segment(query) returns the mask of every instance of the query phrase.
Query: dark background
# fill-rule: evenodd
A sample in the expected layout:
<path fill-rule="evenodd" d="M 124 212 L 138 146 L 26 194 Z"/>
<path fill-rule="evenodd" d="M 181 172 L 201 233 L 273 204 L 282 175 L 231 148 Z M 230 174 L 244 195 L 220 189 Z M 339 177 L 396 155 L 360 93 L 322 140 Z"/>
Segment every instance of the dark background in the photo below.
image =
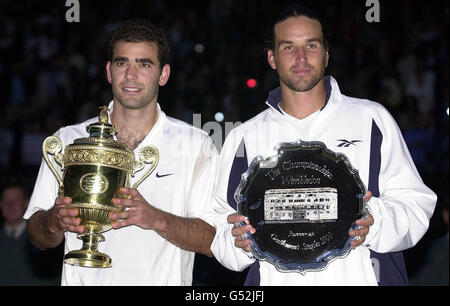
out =
<path fill-rule="evenodd" d="M 99 106 L 107 104 L 112 98 L 110 87 L 106 80 L 104 42 L 111 29 L 127 18 L 145 18 L 168 29 L 172 38 L 174 54 L 171 64 L 171 76 L 167 85 L 160 90 L 159 104 L 168 115 L 192 123 L 192 113 L 201 114 L 202 125 L 213 120 L 215 112 L 223 112 L 226 122 L 245 121 L 266 108 L 265 102 L 268 92 L 278 86 L 277 75 L 268 66 L 264 49 L 264 34 L 277 10 L 289 2 L 261 0 L 238 1 L 233 0 L 193 1 L 92 1 L 80 0 L 80 23 L 67 23 L 65 1 L 0 0 L 0 185 L 9 182 L 13 176 L 20 176 L 32 190 L 41 158 L 41 146 L 43 139 L 65 125 L 76 123 L 97 115 Z M 336 78 L 343 94 L 380 102 L 391 112 L 399 125 L 418 169 L 425 183 L 438 194 L 438 203 L 429 230 L 417 246 L 404 252 L 409 275 L 413 276 L 426 261 L 426 252 L 433 240 L 447 233 L 448 227 L 442 222 L 441 209 L 448 206 L 448 30 L 449 10 L 447 1 L 432 1 L 380 0 L 380 23 L 367 23 L 365 0 L 351 1 L 304 1 L 321 12 L 329 24 L 332 35 L 328 73 Z M 213 260 L 198 254 L 194 272 L 194 284 L 234 285 L 242 283 L 246 273 L 231 273 Z M 258 82 L 254 88 L 247 87 L 246 81 L 251 78 Z M 61 262 L 59 258 L 54 264 L 60 268 Z"/>

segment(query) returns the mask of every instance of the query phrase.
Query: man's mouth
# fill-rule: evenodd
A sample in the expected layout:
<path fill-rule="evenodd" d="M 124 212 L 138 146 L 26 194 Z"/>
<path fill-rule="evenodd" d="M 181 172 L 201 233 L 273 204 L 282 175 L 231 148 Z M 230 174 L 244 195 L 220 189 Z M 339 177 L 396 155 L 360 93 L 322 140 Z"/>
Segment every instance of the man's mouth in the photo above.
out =
<path fill-rule="evenodd" d="M 311 72 L 311 68 L 307 67 L 295 67 L 291 70 L 296 74 L 306 74 L 310 72 Z"/>
<path fill-rule="evenodd" d="M 141 89 L 136 87 L 122 87 L 122 90 L 127 93 L 131 93 L 132 94 L 137 93 L 141 91 Z"/>

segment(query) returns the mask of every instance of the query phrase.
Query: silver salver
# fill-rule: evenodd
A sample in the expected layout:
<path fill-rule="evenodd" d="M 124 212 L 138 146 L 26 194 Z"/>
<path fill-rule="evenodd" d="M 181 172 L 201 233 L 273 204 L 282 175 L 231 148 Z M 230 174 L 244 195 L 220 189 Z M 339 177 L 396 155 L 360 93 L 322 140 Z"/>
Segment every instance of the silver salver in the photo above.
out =
<path fill-rule="evenodd" d="M 328 149 L 323 142 L 298 140 L 294 142 L 279 143 L 275 148 L 276 154 L 268 157 L 256 156 L 245 173 L 241 177 L 241 181 L 234 195 L 237 205 L 239 215 L 245 215 L 256 230 L 254 234 L 247 233 L 243 237 L 252 240 L 251 252 L 256 259 L 272 263 L 279 272 L 298 272 L 303 274 L 309 271 L 319 271 L 325 269 L 333 260 L 347 256 L 351 250 L 350 242 L 356 238 L 349 236 L 348 232 L 359 227 L 354 221 L 365 216 L 364 197 L 367 191 L 356 170 L 345 155 Z"/>

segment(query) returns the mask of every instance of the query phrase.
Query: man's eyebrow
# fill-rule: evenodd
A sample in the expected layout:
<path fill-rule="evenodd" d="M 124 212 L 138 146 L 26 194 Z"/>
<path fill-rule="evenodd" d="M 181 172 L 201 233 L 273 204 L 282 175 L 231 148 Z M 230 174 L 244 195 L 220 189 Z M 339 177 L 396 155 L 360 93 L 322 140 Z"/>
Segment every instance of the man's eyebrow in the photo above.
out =
<path fill-rule="evenodd" d="M 318 37 L 314 37 L 312 38 L 306 39 L 306 42 L 314 42 L 316 41 L 323 44 L 323 39 Z M 284 44 L 293 44 L 293 41 L 289 40 L 282 40 L 278 42 L 278 46 L 280 46 Z"/>
<path fill-rule="evenodd" d="M 278 46 L 284 44 L 291 44 L 294 42 L 286 40 L 282 40 L 278 42 Z"/>
<path fill-rule="evenodd" d="M 136 61 L 138 63 L 147 63 L 154 64 L 154 62 L 149 58 L 137 58 Z"/>
<path fill-rule="evenodd" d="M 115 58 L 114 57 L 113 62 L 123 61 L 124 62 L 128 62 L 129 60 L 128 58 L 121 56 L 119 56 Z"/>
<path fill-rule="evenodd" d="M 149 58 L 138 58 L 134 61 L 138 63 L 149 63 L 154 65 L 154 62 Z M 115 58 L 114 57 L 113 62 L 129 62 L 129 59 L 127 57 L 119 56 Z"/>
<path fill-rule="evenodd" d="M 316 37 L 318 38 L 312 38 L 305 40 L 308 42 L 312 42 L 316 41 L 320 43 L 323 43 L 323 39 Z"/>
<path fill-rule="evenodd" d="M 288 44 L 293 44 L 293 42 L 291 41 L 286 40 L 282 40 L 278 42 L 277 47 L 277 48 L 283 45 Z"/>

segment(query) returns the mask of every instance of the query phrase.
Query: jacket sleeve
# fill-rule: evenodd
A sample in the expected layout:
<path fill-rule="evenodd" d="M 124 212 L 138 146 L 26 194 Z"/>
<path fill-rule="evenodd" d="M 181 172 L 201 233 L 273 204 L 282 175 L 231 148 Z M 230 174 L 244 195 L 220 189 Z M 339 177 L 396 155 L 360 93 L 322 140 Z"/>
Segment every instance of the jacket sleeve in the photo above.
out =
<path fill-rule="evenodd" d="M 193 218 L 199 218 L 211 225 L 214 226 L 214 217 L 212 209 L 212 195 L 214 183 L 214 177 L 217 166 L 218 153 L 214 145 L 209 136 L 206 136 L 201 145 L 196 159 L 190 188 L 188 192 L 187 201 L 189 202 L 187 216 Z"/>
<path fill-rule="evenodd" d="M 374 219 L 374 223 L 371 227 L 365 242 L 370 249 L 378 253 L 397 252 L 414 246 L 422 237 L 428 229 L 430 219 L 433 213 L 437 199 L 436 194 L 424 184 L 414 164 L 400 130 L 392 117 L 382 106 L 374 120 L 373 129 L 377 129 L 381 139 L 378 183 L 378 190 L 367 204 L 368 210 Z"/>
<path fill-rule="evenodd" d="M 244 158 L 238 155 L 243 152 L 239 149 L 241 138 L 234 136 L 237 134 L 232 131 L 225 142 L 220 155 L 219 162 L 219 168 L 216 174 L 214 196 L 213 200 L 215 220 L 216 233 L 211 246 L 211 250 L 218 261 L 227 268 L 236 271 L 242 271 L 256 260 L 251 255 L 234 245 L 235 240 L 231 233 L 234 224 L 227 223 L 227 217 L 231 214 L 237 213 L 234 208 L 236 203 L 229 203 L 231 197 L 229 193 L 234 193 L 234 188 L 229 188 L 231 169 L 234 165 L 235 158 Z M 241 173 L 246 172 L 244 168 Z"/>

